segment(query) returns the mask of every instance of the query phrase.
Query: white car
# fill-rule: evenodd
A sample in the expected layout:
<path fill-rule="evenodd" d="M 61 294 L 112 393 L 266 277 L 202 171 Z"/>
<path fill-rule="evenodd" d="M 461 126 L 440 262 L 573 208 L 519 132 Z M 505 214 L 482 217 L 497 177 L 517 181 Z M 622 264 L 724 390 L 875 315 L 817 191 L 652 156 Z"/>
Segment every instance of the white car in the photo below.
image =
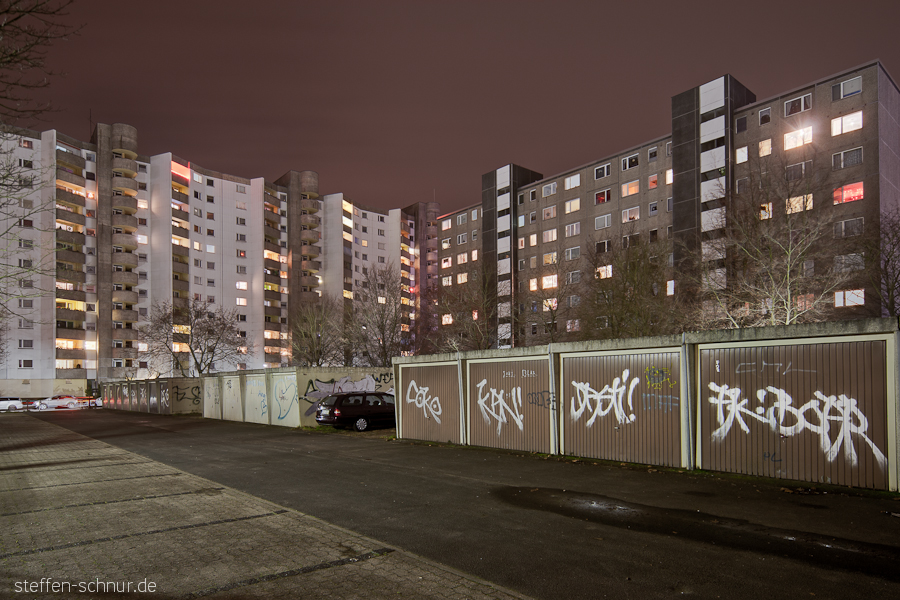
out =
<path fill-rule="evenodd" d="M 22 401 L 20 398 L 8 397 L 0 397 L 0 411 L 14 412 L 15 411 L 23 410 L 24 406 Z"/>
<path fill-rule="evenodd" d="M 43 410 L 59 408 L 69 408 L 71 409 L 79 407 L 79 402 L 76 397 L 69 395 L 57 395 L 39 401 L 38 405 L 40 410 Z"/>

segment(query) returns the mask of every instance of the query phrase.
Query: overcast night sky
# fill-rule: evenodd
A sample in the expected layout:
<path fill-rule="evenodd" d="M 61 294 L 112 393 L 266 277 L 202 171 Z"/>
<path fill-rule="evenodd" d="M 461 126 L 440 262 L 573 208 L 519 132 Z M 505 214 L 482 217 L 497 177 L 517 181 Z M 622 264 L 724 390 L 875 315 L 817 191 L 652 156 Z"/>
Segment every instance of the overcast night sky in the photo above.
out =
<path fill-rule="evenodd" d="M 90 121 L 136 125 L 140 152 L 147 155 L 169 151 L 206 168 L 240 176 L 276 179 L 290 169 L 318 171 L 321 193 L 343 192 L 356 203 L 392 209 L 436 197 L 446 211 L 480 201 L 480 174 L 513 162 L 549 176 L 671 132 L 670 97 L 729 72 L 763 99 L 876 58 L 900 82 L 900 2 L 892 0 L 858 2 L 757 0 L 736 8 L 728 1 L 633 2 L 569 1 L 307 1 L 155 0 L 144 2 L 77 0 L 70 10 L 70 22 L 84 25 L 80 34 L 51 48 L 50 67 L 59 73 L 45 96 L 58 110 L 35 129 L 53 128 L 84 141 L 91 137 Z"/>

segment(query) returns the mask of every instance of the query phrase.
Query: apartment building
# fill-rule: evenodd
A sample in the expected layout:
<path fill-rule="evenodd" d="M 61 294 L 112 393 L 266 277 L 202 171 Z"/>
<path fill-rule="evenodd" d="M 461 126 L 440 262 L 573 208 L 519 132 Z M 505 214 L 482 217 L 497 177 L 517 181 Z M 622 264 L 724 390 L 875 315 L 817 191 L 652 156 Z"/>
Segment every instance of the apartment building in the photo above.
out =
<path fill-rule="evenodd" d="M 872 62 L 761 100 L 730 74 L 692 88 L 671 99 L 672 133 L 546 178 L 513 164 L 483 175 L 480 237 L 474 241 L 467 220 L 477 205 L 441 216 L 442 241 L 439 253 L 442 286 L 464 285 L 473 269 L 470 254 L 476 252 L 488 266 L 496 263 L 498 346 L 528 345 L 544 338 L 539 320 L 528 318 L 560 303 L 578 304 L 579 297 L 566 294 L 564 283 L 580 280 L 586 252 L 602 253 L 634 243 L 662 240 L 672 242 L 668 263 L 674 267 L 674 278 L 666 284 L 667 295 L 682 292 L 688 252 L 701 250 L 707 270 L 726 286 L 725 256 L 717 252 L 715 243 L 728 220 L 728 197 L 760 183 L 760 174 L 785 182 L 817 176 L 817 191 L 758 207 L 762 215 L 803 210 L 817 211 L 834 222 L 834 237 L 844 239 L 879 230 L 881 214 L 900 207 L 900 91 L 880 63 Z M 833 292 L 836 319 L 859 317 L 879 310 L 878 297 L 862 283 Z M 823 259 L 850 266 L 861 264 L 860 254 L 852 253 Z M 567 318 L 553 325 L 575 336 L 580 324 Z M 615 276 L 604 271 L 589 276 Z"/>

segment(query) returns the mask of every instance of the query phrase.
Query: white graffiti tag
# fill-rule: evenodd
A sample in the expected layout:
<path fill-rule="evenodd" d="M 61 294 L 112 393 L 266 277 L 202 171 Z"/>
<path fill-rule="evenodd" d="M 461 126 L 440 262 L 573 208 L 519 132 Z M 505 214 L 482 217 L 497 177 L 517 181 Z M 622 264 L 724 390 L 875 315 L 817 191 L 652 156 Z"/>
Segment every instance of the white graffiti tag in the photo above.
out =
<path fill-rule="evenodd" d="M 614 411 L 618 423 L 632 423 L 635 419 L 632 400 L 633 394 L 641 379 L 634 377 L 627 386 L 627 412 L 626 407 L 626 385 L 629 375 L 629 369 L 624 369 L 621 378 L 615 377 L 611 385 L 607 384 L 599 391 L 593 389 L 588 382 L 572 382 L 577 394 L 571 398 L 570 408 L 571 418 L 576 422 L 581 419 L 586 410 L 590 410 L 592 414 L 586 423 L 586 427 L 591 427 L 597 418 L 604 416 Z"/>
<path fill-rule="evenodd" d="M 858 465 L 858 457 L 852 436 L 857 436 L 869 446 L 878 464 L 884 469 L 887 465 L 886 457 L 868 436 L 868 420 L 858 407 L 858 401 L 843 394 L 828 396 L 819 391 L 814 392 L 815 397 L 799 407 L 794 406 L 792 398 L 785 390 L 769 386 L 756 392 L 759 405 L 752 412 L 747 406 L 749 399 L 743 398 L 741 389 L 709 382 L 709 389 L 718 396 L 709 396 L 709 402 L 717 407 L 716 412 L 718 427 L 710 436 L 715 441 L 721 441 L 727 436 L 735 421 L 744 433 L 750 433 L 744 417 L 749 417 L 768 425 L 772 431 L 786 437 L 792 437 L 806 430 L 819 436 L 820 447 L 828 462 L 833 462 L 842 451 L 845 458 L 852 467 Z M 775 399 L 767 408 L 766 401 L 769 394 Z M 836 429 L 835 437 L 832 442 L 832 430 Z"/>
<path fill-rule="evenodd" d="M 442 408 L 438 396 L 428 396 L 429 387 L 419 387 L 414 380 L 411 380 L 407 392 L 406 403 L 414 403 L 419 408 L 423 409 L 424 416 L 427 420 L 430 414 L 439 425 L 441 422 L 440 416 L 442 413 Z"/>
<path fill-rule="evenodd" d="M 508 423 L 507 414 L 518 429 L 523 432 L 522 396 L 521 387 L 512 388 L 509 392 L 508 402 L 504 390 L 498 391 L 491 387 L 487 394 L 482 393 L 488 381 L 484 379 L 477 384 L 478 394 L 478 404 L 485 422 L 490 424 L 492 418 L 497 421 L 497 434 L 500 435 L 503 424 Z"/>

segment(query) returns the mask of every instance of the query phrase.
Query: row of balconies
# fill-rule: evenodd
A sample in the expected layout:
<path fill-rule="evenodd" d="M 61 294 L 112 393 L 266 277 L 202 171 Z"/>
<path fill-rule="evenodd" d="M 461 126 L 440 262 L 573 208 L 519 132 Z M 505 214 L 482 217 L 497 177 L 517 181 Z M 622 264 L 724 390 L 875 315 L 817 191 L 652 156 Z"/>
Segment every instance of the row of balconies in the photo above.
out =
<path fill-rule="evenodd" d="M 138 255 L 132 252 L 116 252 L 112 254 L 112 262 L 114 265 L 121 266 L 124 268 L 135 268 L 139 263 L 139 259 Z"/>
<path fill-rule="evenodd" d="M 85 197 L 57 187 L 56 192 L 56 199 L 61 202 L 77 206 L 84 207 L 86 201 Z"/>

